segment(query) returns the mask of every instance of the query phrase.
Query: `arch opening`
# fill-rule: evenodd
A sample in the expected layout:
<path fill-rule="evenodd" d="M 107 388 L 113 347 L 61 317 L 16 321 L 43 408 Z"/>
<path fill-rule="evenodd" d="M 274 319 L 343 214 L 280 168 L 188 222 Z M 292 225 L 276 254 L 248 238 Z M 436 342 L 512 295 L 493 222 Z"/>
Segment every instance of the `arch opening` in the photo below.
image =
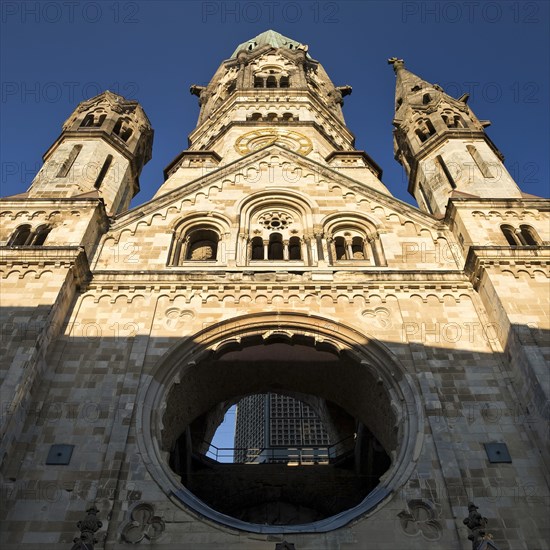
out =
<path fill-rule="evenodd" d="M 160 359 L 149 383 L 141 388 L 139 398 L 142 406 L 137 417 L 137 441 L 148 471 L 167 497 L 219 524 L 253 533 L 323 533 L 337 529 L 385 504 L 391 495 L 408 480 L 421 451 L 424 432 L 417 388 L 406 369 L 387 347 L 354 328 L 322 317 L 288 312 L 265 312 L 231 318 L 203 329 L 193 337 L 182 340 Z M 354 505 L 348 495 L 345 502 L 337 499 L 343 495 L 335 490 L 330 498 L 318 497 L 309 501 L 332 503 L 328 509 L 315 508 L 309 517 L 306 502 L 292 503 L 293 509 L 274 510 L 268 502 L 251 504 L 257 513 L 272 514 L 254 519 L 247 507 L 251 499 L 243 500 L 237 509 L 226 513 L 219 510 L 224 503 L 213 503 L 189 488 L 186 467 L 193 464 L 193 453 L 205 454 L 209 444 L 196 445 L 209 440 L 229 408 L 244 397 L 271 392 L 308 402 L 312 398 L 324 402 L 331 414 L 323 416 L 324 423 L 333 418 L 337 426 L 345 425 L 344 419 L 351 419 L 355 443 L 353 457 L 355 469 L 347 471 L 347 476 L 362 475 L 369 462 L 364 457 L 365 442 L 386 454 L 388 461 L 383 474 L 371 473 L 372 491 L 351 482 L 352 490 L 363 490 L 364 498 Z M 247 468 L 249 492 L 243 492 L 242 487 L 223 493 L 230 496 L 261 494 L 266 486 L 264 473 L 275 467 L 284 469 L 286 480 L 289 473 L 315 476 L 321 465 L 296 466 L 264 464 L 228 464 L 229 467 Z M 179 467 L 173 461 L 175 448 L 182 441 L 186 443 Z M 302 485 L 306 495 L 308 487 L 322 487 L 321 477 Z M 254 474 L 262 477 L 256 494 L 249 475 Z M 275 502 L 288 502 L 281 493 Z M 334 463 L 331 471 L 342 474 Z M 175 472 L 184 464 L 183 474 Z M 337 503 L 342 511 L 335 513 Z M 330 467 L 320 473 L 331 472 Z"/>
<path fill-rule="evenodd" d="M 329 345 L 317 346 L 311 338 L 294 338 L 290 341 L 280 335 L 265 339 L 249 337 L 234 346 L 227 346 L 197 363 L 179 383 L 174 385 L 168 395 L 163 420 L 162 446 L 169 456 L 169 465 L 184 487 L 214 510 L 247 523 L 266 525 L 300 525 L 323 520 L 360 504 L 377 485 L 390 466 L 397 447 L 396 422 L 389 395 L 371 371 L 347 354 L 338 352 Z M 236 403 L 238 408 L 236 433 L 232 463 L 221 463 L 210 443 L 227 410 Z"/>

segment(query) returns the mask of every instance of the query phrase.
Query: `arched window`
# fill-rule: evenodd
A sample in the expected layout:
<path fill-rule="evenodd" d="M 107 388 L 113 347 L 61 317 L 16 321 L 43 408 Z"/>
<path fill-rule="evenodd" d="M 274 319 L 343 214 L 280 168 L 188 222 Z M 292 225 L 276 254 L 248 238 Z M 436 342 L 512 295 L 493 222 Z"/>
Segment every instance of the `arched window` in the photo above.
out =
<path fill-rule="evenodd" d="M 365 253 L 365 242 L 363 237 L 359 236 L 351 236 L 348 232 L 346 236 L 339 236 L 335 237 L 334 242 L 335 247 L 334 248 L 336 260 L 363 260 L 368 259 Z"/>
<path fill-rule="evenodd" d="M 280 88 L 288 88 L 290 87 L 289 78 L 288 76 L 281 76 L 280 81 Z"/>
<path fill-rule="evenodd" d="M 510 246 L 516 246 L 521 245 L 516 235 L 515 230 L 512 226 L 508 225 L 502 225 L 501 229 L 507 241 Z"/>
<path fill-rule="evenodd" d="M 541 244 L 541 241 L 535 229 L 528 225 L 520 225 L 520 238 L 523 240 L 525 245 L 530 246 L 537 246 Z"/>
<path fill-rule="evenodd" d="M 267 118 L 268 121 L 277 121 L 277 113 L 268 113 Z"/>
<path fill-rule="evenodd" d="M 433 126 L 432 122 L 428 119 L 427 119 L 423 122 L 425 122 L 425 125 L 428 131 L 428 135 L 430 136 L 436 133 L 435 127 Z"/>
<path fill-rule="evenodd" d="M 31 225 L 26 224 L 17 228 L 10 238 L 8 242 L 8 246 L 24 246 L 29 244 L 31 240 Z"/>
<path fill-rule="evenodd" d="M 420 119 L 417 124 L 417 128 L 415 132 L 421 143 L 425 142 L 428 138 L 435 134 L 436 132 L 435 128 L 432 123 L 429 119 Z"/>
<path fill-rule="evenodd" d="M 279 233 L 272 233 L 269 238 L 268 253 L 268 260 L 284 260 L 283 249 L 282 235 Z"/>
<path fill-rule="evenodd" d="M 287 112 L 282 115 L 282 120 L 285 121 L 293 121 L 294 119 L 293 113 Z"/>
<path fill-rule="evenodd" d="M 49 226 L 45 225 L 38 227 L 34 234 L 31 244 L 33 246 L 39 246 L 43 245 L 47 237 L 51 230 Z"/>
<path fill-rule="evenodd" d="M 290 238 L 288 248 L 289 256 L 289 260 L 301 260 L 301 243 L 299 237 L 294 236 Z"/>
<path fill-rule="evenodd" d="M 220 236 L 217 230 L 206 227 L 198 227 L 196 226 L 186 231 L 182 230 L 176 235 L 174 241 L 169 265 L 177 266 L 187 261 L 217 261 Z"/>
<path fill-rule="evenodd" d="M 418 129 L 414 131 L 422 144 L 424 142 L 426 141 L 428 137 L 422 130 Z"/>
<path fill-rule="evenodd" d="M 99 114 L 101 113 L 88 113 L 83 120 L 80 127 L 101 127 L 101 126 L 106 118 L 106 113 Z"/>
<path fill-rule="evenodd" d="M 197 229 L 190 232 L 187 237 L 187 247 L 185 257 L 186 260 L 193 261 L 201 261 L 216 260 L 219 236 L 215 231 L 207 229 Z"/>
<path fill-rule="evenodd" d="M 263 241 L 261 237 L 254 237 L 251 242 L 251 260 L 264 260 L 264 248 Z"/>
<path fill-rule="evenodd" d="M 272 75 L 268 77 L 266 81 L 266 88 L 277 88 L 277 80 L 275 76 Z"/>
<path fill-rule="evenodd" d="M 357 237 L 353 237 L 351 246 L 352 250 L 352 259 L 365 259 L 364 246 L 364 239 L 356 236 Z"/>
<path fill-rule="evenodd" d="M 448 128 L 459 128 L 463 127 L 462 121 L 459 115 L 451 112 L 445 112 L 441 115 L 444 122 Z"/>
<path fill-rule="evenodd" d="M 339 236 L 334 239 L 335 250 L 336 254 L 336 259 L 339 260 L 345 260 L 346 258 L 346 245 L 344 237 L 340 236 Z"/>
<path fill-rule="evenodd" d="M 302 213 L 294 205 L 286 204 L 284 200 L 274 199 L 271 206 L 258 201 L 258 205 L 251 213 L 246 231 L 249 236 L 247 246 L 246 259 L 251 262 L 264 261 L 286 262 L 290 261 L 299 262 L 309 262 L 309 257 L 307 250 L 311 243 L 302 237 L 304 231 Z"/>
<path fill-rule="evenodd" d="M 263 118 L 262 117 L 261 113 L 257 112 L 251 114 L 249 120 L 254 121 L 259 121 Z"/>
<path fill-rule="evenodd" d="M 337 221 L 339 216 L 334 215 L 336 224 L 330 222 L 325 230 L 327 235 L 333 237 L 328 239 L 329 244 L 328 251 L 330 259 L 333 263 L 346 262 L 361 262 L 361 265 L 382 266 L 387 265 L 381 241 L 376 227 L 367 222 L 358 219 L 345 224 L 341 221 Z"/>
<path fill-rule="evenodd" d="M 113 133 L 119 136 L 122 140 L 126 142 L 131 136 L 133 132 L 132 128 L 131 128 L 126 120 L 119 118 L 115 125 L 113 129 Z"/>
<path fill-rule="evenodd" d="M 94 126 L 94 119 L 93 114 L 89 113 L 90 114 L 87 114 L 80 125 L 80 127 L 87 127 Z"/>
<path fill-rule="evenodd" d="M 254 88 L 263 88 L 264 86 L 264 80 L 262 77 L 256 76 L 254 78 Z"/>
<path fill-rule="evenodd" d="M 34 231 L 32 231 L 31 227 L 28 223 L 17 228 L 8 241 L 8 246 L 42 246 L 51 230 L 51 227 L 44 225 L 40 226 Z"/>

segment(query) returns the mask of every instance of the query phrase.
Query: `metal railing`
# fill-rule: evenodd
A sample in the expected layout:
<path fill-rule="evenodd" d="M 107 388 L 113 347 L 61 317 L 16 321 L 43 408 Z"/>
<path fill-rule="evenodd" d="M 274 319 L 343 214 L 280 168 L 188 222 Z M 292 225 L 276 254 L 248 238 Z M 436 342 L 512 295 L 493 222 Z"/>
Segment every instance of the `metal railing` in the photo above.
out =
<path fill-rule="evenodd" d="M 204 442 L 208 447 L 205 453 L 200 453 L 208 458 L 217 462 L 224 463 L 244 464 L 281 463 L 301 465 L 310 464 L 328 464 L 335 461 L 352 450 L 355 444 L 355 436 L 351 435 L 333 444 L 326 446 L 283 446 L 260 448 L 220 448 L 210 443 Z"/>

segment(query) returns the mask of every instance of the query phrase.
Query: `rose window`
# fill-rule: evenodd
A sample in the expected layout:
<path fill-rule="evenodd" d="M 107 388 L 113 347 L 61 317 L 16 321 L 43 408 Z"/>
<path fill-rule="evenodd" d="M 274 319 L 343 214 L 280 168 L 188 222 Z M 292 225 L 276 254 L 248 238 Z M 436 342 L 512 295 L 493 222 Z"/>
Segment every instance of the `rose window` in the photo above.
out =
<path fill-rule="evenodd" d="M 284 212 L 271 212 L 263 214 L 259 217 L 259 223 L 268 229 L 277 230 L 281 230 L 286 228 L 293 222 L 293 218 L 288 214 Z"/>

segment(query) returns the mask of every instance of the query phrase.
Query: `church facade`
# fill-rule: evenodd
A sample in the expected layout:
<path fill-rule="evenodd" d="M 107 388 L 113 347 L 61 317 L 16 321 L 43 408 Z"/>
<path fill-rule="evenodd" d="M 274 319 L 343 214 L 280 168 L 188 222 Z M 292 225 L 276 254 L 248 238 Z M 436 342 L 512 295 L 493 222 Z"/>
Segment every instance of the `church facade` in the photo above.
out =
<path fill-rule="evenodd" d="M 134 543 L 168 549 L 444 549 L 486 548 L 543 550 L 548 545 L 549 471 L 549 200 L 524 194 L 504 167 L 502 155 L 463 97 L 456 99 L 408 70 L 401 59 L 390 59 L 396 78 L 394 157 L 404 166 L 418 209 L 394 198 L 381 180 L 381 170 L 366 152 L 357 150 L 341 109 L 350 86 L 336 86 L 304 45 L 270 30 L 242 44 L 217 70 L 207 87 L 191 86 L 201 112 L 186 149 L 165 168 L 165 179 L 153 199 L 130 210 L 130 201 L 139 190 L 139 173 L 152 154 L 153 129 L 140 105 L 108 91 L 80 104 L 67 121 L 27 192 L 0 199 L 0 262 L 2 286 L 1 540 L 3 549 L 125 548 Z M 209 442 L 227 410 L 242 398 L 271 392 L 307 403 L 323 422 L 333 444 L 328 464 L 220 464 L 206 456 Z"/>

